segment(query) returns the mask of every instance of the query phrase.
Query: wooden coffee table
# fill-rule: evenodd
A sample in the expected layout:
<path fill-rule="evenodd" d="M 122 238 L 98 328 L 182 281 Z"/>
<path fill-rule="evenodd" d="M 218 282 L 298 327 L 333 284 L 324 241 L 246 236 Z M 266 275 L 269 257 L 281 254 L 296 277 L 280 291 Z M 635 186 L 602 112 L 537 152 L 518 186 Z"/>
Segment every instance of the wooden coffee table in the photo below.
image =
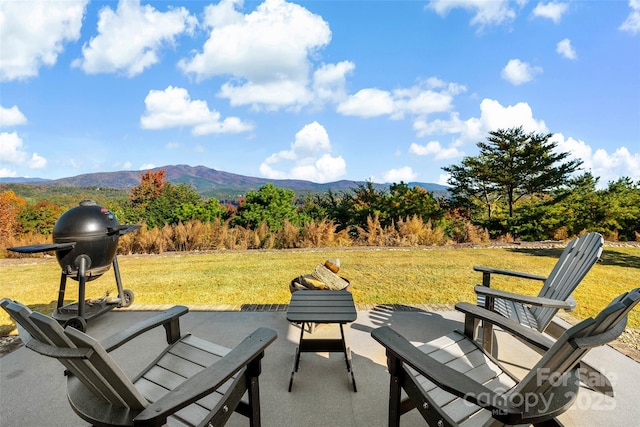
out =
<path fill-rule="evenodd" d="M 350 351 L 346 341 L 343 325 L 355 321 L 357 317 L 354 301 L 350 292 L 342 291 L 304 290 L 293 292 L 286 316 L 290 322 L 301 324 L 301 330 L 299 344 L 297 348 L 289 385 L 289 393 L 292 388 L 294 374 L 298 371 L 300 356 L 301 352 L 343 352 L 348 372 L 350 373 L 354 392 L 357 392 Z M 304 339 L 306 323 L 311 330 L 313 324 L 339 324 L 341 338 L 330 339 L 310 338 Z"/>

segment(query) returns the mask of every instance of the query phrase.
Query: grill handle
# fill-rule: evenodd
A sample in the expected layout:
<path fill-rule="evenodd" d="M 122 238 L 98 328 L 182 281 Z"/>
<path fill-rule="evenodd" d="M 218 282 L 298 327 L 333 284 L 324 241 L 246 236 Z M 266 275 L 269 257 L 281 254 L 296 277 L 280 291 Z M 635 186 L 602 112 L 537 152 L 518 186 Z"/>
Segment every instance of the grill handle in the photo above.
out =
<path fill-rule="evenodd" d="M 136 231 L 142 227 L 139 225 L 121 225 L 117 227 L 108 227 L 107 230 L 107 235 L 111 236 L 116 234 L 120 236 L 127 234 L 131 232 Z"/>

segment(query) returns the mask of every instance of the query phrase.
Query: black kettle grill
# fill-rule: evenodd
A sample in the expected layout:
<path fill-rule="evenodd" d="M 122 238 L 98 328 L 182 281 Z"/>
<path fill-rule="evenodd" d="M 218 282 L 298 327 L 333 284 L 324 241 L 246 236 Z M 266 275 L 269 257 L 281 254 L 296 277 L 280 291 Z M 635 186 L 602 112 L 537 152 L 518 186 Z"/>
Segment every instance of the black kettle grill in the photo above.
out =
<path fill-rule="evenodd" d="M 90 200 L 83 200 L 75 207 L 62 214 L 55 223 L 53 231 L 53 244 L 45 244 L 8 248 L 8 250 L 20 253 L 33 253 L 55 251 L 56 257 L 62 270 L 57 304 L 57 308 L 52 316 L 65 326 L 69 325 L 84 332 L 88 320 L 116 307 L 128 307 L 133 301 L 134 295 L 131 290 L 123 289 L 116 254 L 119 237 L 139 229 L 140 225 L 120 225 L 112 212 Z M 94 301 L 85 301 L 85 290 L 86 282 L 94 280 L 109 270 L 112 264 L 118 291 L 118 297 L 109 300 L 106 296 Z M 63 306 L 67 276 L 79 282 L 78 302 Z"/>

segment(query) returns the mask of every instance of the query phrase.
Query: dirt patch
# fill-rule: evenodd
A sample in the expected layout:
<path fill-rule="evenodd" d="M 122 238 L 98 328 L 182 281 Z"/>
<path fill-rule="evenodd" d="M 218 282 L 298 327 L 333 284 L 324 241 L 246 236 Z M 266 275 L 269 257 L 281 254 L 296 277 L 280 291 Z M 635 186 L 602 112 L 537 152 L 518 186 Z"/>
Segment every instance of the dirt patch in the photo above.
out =
<path fill-rule="evenodd" d="M 8 336 L 0 337 L 0 358 L 23 346 L 23 341 L 16 335 L 14 336 Z"/>
<path fill-rule="evenodd" d="M 619 339 L 611 343 L 611 348 L 612 347 L 631 358 L 640 363 L 640 329 L 626 329 L 622 334 Z"/>

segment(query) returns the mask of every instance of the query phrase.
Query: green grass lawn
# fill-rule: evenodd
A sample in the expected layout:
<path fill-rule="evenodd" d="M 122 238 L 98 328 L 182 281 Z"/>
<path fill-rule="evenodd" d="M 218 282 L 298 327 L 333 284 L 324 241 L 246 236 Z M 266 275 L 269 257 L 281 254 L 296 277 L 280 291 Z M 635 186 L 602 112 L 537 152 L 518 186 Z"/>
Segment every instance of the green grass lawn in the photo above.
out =
<path fill-rule="evenodd" d="M 124 287 L 135 292 L 135 304 L 154 305 L 177 304 L 191 305 L 212 304 L 287 304 L 290 297 L 288 284 L 295 276 L 311 273 L 314 267 L 328 258 L 340 258 L 342 266 L 339 274 L 350 280 L 356 304 L 454 304 L 460 301 L 475 302 L 473 286 L 481 282 L 481 274 L 472 270 L 474 264 L 543 275 L 550 272 L 563 249 L 447 248 L 381 248 L 361 248 L 339 249 L 329 248 L 316 250 L 250 251 L 220 251 L 208 253 L 174 253 L 163 255 L 135 255 L 118 257 Z M 596 264 L 574 293 L 578 305 L 572 316 L 579 319 L 595 315 L 618 294 L 640 286 L 640 247 L 605 247 L 601 263 Z M 36 310 L 49 314 L 55 309 L 61 270 L 53 257 L 46 262 L 35 262 L 27 257 L 17 262 L 0 262 L 0 276 L 2 280 L 2 296 L 17 300 Z M 492 286 L 514 292 L 537 295 L 542 282 L 494 277 Z M 87 283 L 87 298 L 99 298 L 109 291 L 113 297 L 117 293 L 113 272 L 109 271 L 99 278 Z M 0 336 L 13 332 L 14 326 L 4 311 L 0 310 Z M 77 300 L 77 282 L 68 280 L 66 297 L 69 303 Z M 636 310 L 629 317 L 629 328 L 640 329 L 640 310 Z"/>

